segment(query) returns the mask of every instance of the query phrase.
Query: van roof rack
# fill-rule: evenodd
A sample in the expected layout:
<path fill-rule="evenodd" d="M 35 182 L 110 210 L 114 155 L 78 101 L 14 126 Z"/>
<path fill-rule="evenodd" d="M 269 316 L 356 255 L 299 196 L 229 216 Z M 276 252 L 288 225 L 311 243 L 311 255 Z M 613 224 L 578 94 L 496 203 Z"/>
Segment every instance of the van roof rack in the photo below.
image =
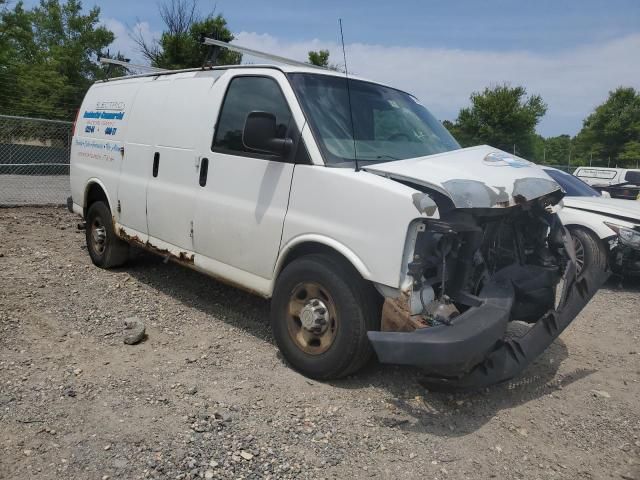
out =
<path fill-rule="evenodd" d="M 269 60 L 278 63 L 294 66 L 309 68 L 314 68 L 326 70 L 326 68 L 304 62 L 302 62 L 277 55 L 264 52 L 236 45 L 233 45 L 227 42 L 203 36 L 201 40 L 201 44 L 224 48 L 229 50 L 248 55 Z"/>
<path fill-rule="evenodd" d="M 120 66 L 132 73 L 128 75 L 98 81 L 98 83 L 133 78 L 172 74 L 186 72 L 190 72 L 202 70 L 221 69 L 243 67 L 251 67 L 251 65 L 223 65 L 217 66 L 209 65 L 205 65 L 198 67 L 183 69 L 164 69 L 147 65 L 133 64 L 128 61 L 119 60 L 103 57 L 99 58 L 100 63 Z M 245 47 L 230 44 L 226 42 L 203 36 L 201 39 L 202 44 L 211 46 L 213 48 L 226 48 L 230 50 L 256 57 L 263 58 L 275 63 L 306 68 L 312 68 L 327 71 L 327 68 L 256 50 Z M 140 71 L 144 73 L 133 73 L 133 71 Z M 215 54 L 210 57 L 215 58 Z"/>
<path fill-rule="evenodd" d="M 170 71 L 170 70 L 155 67 L 144 65 L 137 64 L 133 64 L 128 61 L 119 60 L 110 58 L 100 57 L 99 62 L 104 64 L 121 66 L 129 71 L 134 70 L 139 70 L 144 71 L 148 73 L 162 73 Z"/>

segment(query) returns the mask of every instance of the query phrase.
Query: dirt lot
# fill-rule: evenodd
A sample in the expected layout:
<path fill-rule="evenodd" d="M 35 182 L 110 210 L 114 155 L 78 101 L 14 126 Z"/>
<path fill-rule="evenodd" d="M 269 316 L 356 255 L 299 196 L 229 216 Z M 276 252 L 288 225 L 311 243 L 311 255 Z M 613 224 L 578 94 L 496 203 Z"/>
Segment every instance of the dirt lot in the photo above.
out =
<path fill-rule="evenodd" d="M 419 371 L 373 364 L 357 376 L 333 383 L 312 382 L 289 369 L 279 357 L 267 325 L 268 303 L 189 270 L 145 254 L 125 268 L 106 272 L 93 267 L 84 248 L 84 233 L 76 229 L 77 218 L 62 209 L 0 209 L 0 478 L 130 479 L 141 478 L 510 478 L 593 478 L 640 479 L 640 285 L 609 283 L 554 345 L 522 377 L 511 383 L 472 394 L 432 393 L 421 387 Z M 123 343 L 122 319 L 136 314 L 147 323 L 148 340 L 132 347 Z"/>

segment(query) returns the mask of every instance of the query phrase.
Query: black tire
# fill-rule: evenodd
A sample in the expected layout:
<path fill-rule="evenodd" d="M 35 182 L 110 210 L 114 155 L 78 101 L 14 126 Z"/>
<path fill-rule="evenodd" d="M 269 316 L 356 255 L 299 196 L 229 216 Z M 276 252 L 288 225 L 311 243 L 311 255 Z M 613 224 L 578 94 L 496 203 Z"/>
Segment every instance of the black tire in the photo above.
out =
<path fill-rule="evenodd" d="M 99 267 L 107 269 L 123 265 L 129 257 L 129 245 L 116 236 L 111 212 L 108 206 L 102 201 L 98 201 L 91 204 L 87 212 L 86 219 L 86 230 L 85 228 L 87 249 L 94 264 Z"/>
<path fill-rule="evenodd" d="M 322 380 L 340 378 L 355 372 L 364 366 L 371 357 L 372 349 L 366 334 L 368 330 L 378 330 L 380 321 L 380 298 L 370 284 L 366 283 L 354 269 L 343 261 L 321 254 L 312 254 L 296 259 L 285 267 L 277 280 L 271 304 L 271 323 L 276 343 L 284 357 L 294 368 L 306 376 Z M 335 331 L 329 347 L 306 345 L 302 347 L 292 331 L 299 323 L 301 332 L 304 328 L 302 322 L 290 313 L 290 305 L 299 302 L 307 307 L 315 301 L 298 296 L 301 287 L 303 291 L 307 287 L 317 286 L 317 297 L 327 305 L 327 309 L 335 313 Z M 307 331 L 303 334 L 314 336 Z M 328 317 L 329 325 L 333 323 Z"/>
<path fill-rule="evenodd" d="M 572 237 L 574 241 L 574 245 L 576 250 L 577 270 L 577 276 L 579 279 L 590 273 L 597 274 L 604 272 L 607 268 L 607 251 L 603 242 L 591 232 L 585 229 L 573 227 L 569 229 Z"/>

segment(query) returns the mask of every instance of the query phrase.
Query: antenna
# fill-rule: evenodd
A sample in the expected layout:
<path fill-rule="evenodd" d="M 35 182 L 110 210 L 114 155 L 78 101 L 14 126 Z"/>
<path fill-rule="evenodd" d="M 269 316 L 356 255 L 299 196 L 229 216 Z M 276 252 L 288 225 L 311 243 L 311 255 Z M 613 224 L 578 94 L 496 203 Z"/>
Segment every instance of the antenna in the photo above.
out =
<path fill-rule="evenodd" d="M 350 88 L 350 83 L 348 75 L 348 71 L 344 41 L 342 22 L 342 18 L 339 18 L 339 23 L 341 39 L 343 55 L 345 71 L 345 77 L 347 89 L 348 100 L 350 119 L 351 123 L 352 135 L 354 149 L 355 171 L 359 171 L 359 167 L 358 163 L 354 123 L 353 116 L 353 112 L 351 99 Z"/>

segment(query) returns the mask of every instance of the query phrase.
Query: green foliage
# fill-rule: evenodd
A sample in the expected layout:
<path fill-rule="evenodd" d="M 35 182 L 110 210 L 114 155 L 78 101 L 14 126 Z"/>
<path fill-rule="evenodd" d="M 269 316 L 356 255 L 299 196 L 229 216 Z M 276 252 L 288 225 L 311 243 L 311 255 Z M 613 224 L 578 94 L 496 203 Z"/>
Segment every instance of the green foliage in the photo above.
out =
<path fill-rule="evenodd" d="M 610 92 L 607 100 L 596 108 L 594 112 L 585 119 L 582 129 L 576 137 L 578 156 L 583 163 L 591 156 L 601 164 L 609 163 L 613 165 L 635 167 L 640 158 L 640 93 L 630 87 L 621 87 Z"/>
<path fill-rule="evenodd" d="M 504 84 L 490 88 L 486 88 L 481 92 L 475 92 L 470 95 L 471 106 L 460 110 L 455 124 L 450 124 L 450 131 L 463 146 L 486 144 L 511 152 L 515 149 L 517 154 L 524 157 L 532 157 L 535 152 L 536 135 L 535 128 L 541 118 L 546 112 L 546 105 L 538 94 L 527 97 L 526 89 L 520 86 L 514 87 Z"/>
<path fill-rule="evenodd" d="M 329 56 L 330 52 L 327 50 L 321 50 L 317 51 L 308 51 L 308 61 L 313 65 L 319 66 L 327 68 L 329 67 Z"/>
<path fill-rule="evenodd" d="M 89 85 L 96 80 L 104 77 L 104 70 L 97 62 L 97 57 L 114 39 L 113 33 L 99 25 L 100 8 L 93 7 L 87 14 L 83 14 L 82 3 L 78 0 L 41 0 L 37 6 L 30 10 L 25 9 L 23 1 L 18 1 L 12 9 L 8 8 L 5 2 L 1 2 L 0 25 L 0 111 L 5 114 L 43 117 L 57 119 L 72 119 Z"/>
<path fill-rule="evenodd" d="M 329 62 L 330 51 L 326 50 L 320 50 L 316 51 L 308 51 L 308 63 L 325 68 L 336 71 L 342 70 L 338 66 Z"/>
<path fill-rule="evenodd" d="M 630 167 L 637 166 L 640 159 L 640 141 L 631 140 L 631 141 L 626 142 L 622 150 L 618 156 L 618 161 L 621 165 L 623 164 Z"/>
<path fill-rule="evenodd" d="M 567 134 L 545 139 L 544 146 L 544 160 L 545 164 L 560 165 L 568 164 L 572 147 L 572 138 Z"/>
<path fill-rule="evenodd" d="M 165 24 L 165 29 L 162 34 L 160 40 L 152 44 L 148 44 L 140 34 L 134 37 L 144 57 L 148 59 L 153 66 L 168 69 L 178 69 L 198 67 L 203 65 L 210 47 L 201 44 L 201 37 L 206 36 L 215 38 L 222 41 L 229 42 L 233 40 L 234 36 L 228 28 L 227 23 L 223 16 L 219 14 L 214 16 L 212 12 L 203 18 L 197 11 L 195 0 L 172 0 L 160 5 L 160 14 Z M 239 64 L 243 58 L 241 54 L 225 49 L 221 49 L 216 59 L 216 65 Z"/>

